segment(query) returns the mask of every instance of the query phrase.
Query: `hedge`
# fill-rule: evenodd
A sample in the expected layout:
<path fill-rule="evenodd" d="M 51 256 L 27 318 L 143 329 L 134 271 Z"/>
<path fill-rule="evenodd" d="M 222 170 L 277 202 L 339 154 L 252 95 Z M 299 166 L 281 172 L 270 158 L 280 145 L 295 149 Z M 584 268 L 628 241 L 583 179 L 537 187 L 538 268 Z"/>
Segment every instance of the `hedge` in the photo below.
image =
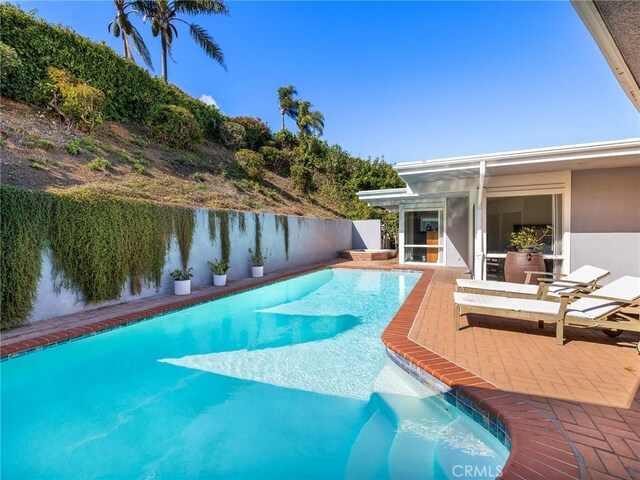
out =
<path fill-rule="evenodd" d="M 2 78 L 0 88 L 5 96 L 27 103 L 38 103 L 35 94 L 37 87 L 46 77 L 46 68 L 52 66 L 64 70 L 104 92 L 106 96 L 105 114 L 108 119 L 130 123 L 143 124 L 149 111 L 159 104 L 172 104 L 184 107 L 192 113 L 209 139 L 217 140 L 219 128 L 224 117 L 217 109 L 189 96 L 177 87 L 168 84 L 158 77 L 153 77 L 144 69 L 120 57 L 115 51 L 103 44 L 94 42 L 79 35 L 67 27 L 52 25 L 12 5 L 5 3 L 0 5 L 0 40 L 15 50 L 21 62 L 6 78 Z"/>

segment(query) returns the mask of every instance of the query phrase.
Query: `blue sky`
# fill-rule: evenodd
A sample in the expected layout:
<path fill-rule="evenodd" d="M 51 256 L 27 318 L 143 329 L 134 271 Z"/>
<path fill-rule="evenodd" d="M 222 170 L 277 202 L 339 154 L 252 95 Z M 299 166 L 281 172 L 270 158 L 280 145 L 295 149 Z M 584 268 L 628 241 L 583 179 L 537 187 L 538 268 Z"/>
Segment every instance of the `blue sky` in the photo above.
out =
<path fill-rule="evenodd" d="M 595 43 L 569 2 L 259 2 L 227 1 L 231 16 L 194 17 L 195 22 L 207 28 L 225 52 L 227 72 L 200 51 L 183 27 L 174 43 L 174 63 L 169 61 L 169 80 L 195 97 L 211 95 L 225 114 L 257 116 L 268 122 L 275 131 L 280 125 L 276 91 L 280 85 L 295 84 L 301 97 L 311 101 L 326 117 L 324 138 L 361 157 L 384 155 L 388 163 L 634 137 L 640 135 L 640 116 L 620 87 Z M 114 14 L 111 1 L 19 1 L 24 10 L 38 9 L 38 15 L 52 22 L 70 26 L 80 34 L 108 44 L 121 54 L 121 43 L 107 33 L 106 26 Z M 160 70 L 159 40 L 151 36 L 149 26 L 135 20 L 152 53 L 158 75 Z"/>

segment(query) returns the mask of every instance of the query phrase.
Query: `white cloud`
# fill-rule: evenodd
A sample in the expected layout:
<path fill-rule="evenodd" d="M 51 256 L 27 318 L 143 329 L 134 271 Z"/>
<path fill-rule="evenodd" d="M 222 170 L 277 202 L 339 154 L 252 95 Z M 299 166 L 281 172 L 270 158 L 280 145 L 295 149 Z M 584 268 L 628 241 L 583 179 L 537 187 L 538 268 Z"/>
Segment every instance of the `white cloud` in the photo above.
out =
<path fill-rule="evenodd" d="M 199 99 L 203 102 L 208 105 L 212 105 L 216 107 L 217 108 L 219 108 L 217 103 L 214 98 L 210 95 L 204 94 L 203 93 Z"/>

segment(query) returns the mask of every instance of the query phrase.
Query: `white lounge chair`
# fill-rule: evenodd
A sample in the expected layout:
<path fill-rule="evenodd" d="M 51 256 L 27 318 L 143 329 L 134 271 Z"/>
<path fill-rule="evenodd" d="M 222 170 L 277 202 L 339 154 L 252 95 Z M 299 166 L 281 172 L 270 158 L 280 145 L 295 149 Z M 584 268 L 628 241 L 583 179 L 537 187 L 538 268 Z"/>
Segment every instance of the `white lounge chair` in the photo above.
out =
<path fill-rule="evenodd" d="M 454 292 L 454 324 L 456 331 L 460 329 L 459 322 L 460 315 L 477 314 L 543 322 L 556 323 L 556 337 L 558 345 L 562 345 L 564 341 L 563 328 L 567 325 L 618 331 L 622 330 L 640 332 L 640 320 L 620 312 L 629 306 L 640 305 L 640 277 L 625 276 L 591 293 L 575 293 L 561 294 L 561 302 L 499 296 Z"/>
<path fill-rule="evenodd" d="M 495 281 L 484 281 L 469 279 L 456 279 L 458 291 L 488 295 L 504 296 L 512 298 L 523 298 L 553 300 L 559 300 L 562 294 L 591 291 L 597 288 L 598 282 L 611 273 L 600 268 L 589 265 L 585 265 L 567 275 L 543 272 L 527 272 L 526 284 Z M 538 284 L 529 284 L 531 276 L 543 274 L 554 277 L 541 279 Z"/>

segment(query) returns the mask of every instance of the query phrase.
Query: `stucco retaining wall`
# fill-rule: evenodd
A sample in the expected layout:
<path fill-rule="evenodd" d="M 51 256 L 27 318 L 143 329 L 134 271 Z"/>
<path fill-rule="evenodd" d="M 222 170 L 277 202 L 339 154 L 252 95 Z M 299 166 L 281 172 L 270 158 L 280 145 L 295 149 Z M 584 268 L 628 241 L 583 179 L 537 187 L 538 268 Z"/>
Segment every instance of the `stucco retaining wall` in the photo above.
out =
<path fill-rule="evenodd" d="M 337 257 L 337 251 L 352 249 L 352 222 L 345 220 L 332 220 L 302 217 L 289 217 L 289 253 L 288 260 L 285 251 L 284 232 L 282 226 L 276 227 L 276 215 L 261 214 L 260 219 L 262 230 L 262 250 L 269 255 L 265 267 L 265 272 L 270 272 L 289 267 L 302 266 L 312 263 Z M 86 304 L 78 293 L 65 288 L 57 288 L 57 281 L 52 276 L 51 260 L 48 252 L 43 252 L 42 274 L 38 287 L 37 298 L 29 321 L 34 322 L 55 317 L 156 295 L 173 292 L 173 282 L 168 272 L 181 267 L 179 248 L 174 240 L 167 256 L 160 287 L 145 286 L 140 294 L 134 296 L 130 294 L 128 284 L 124 289 L 120 299 L 112 301 L 93 304 Z M 221 257 L 219 233 L 214 243 L 210 240 L 208 224 L 208 210 L 198 209 L 196 213 L 196 225 L 189 263 L 193 270 L 192 288 L 211 283 L 211 273 L 207 261 Z M 249 248 L 255 249 L 255 216 L 247 212 L 245 231 L 241 233 L 237 219 L 230 221 L 231 250 L 229 280 L 250 277 L 251 271 Z"/>

